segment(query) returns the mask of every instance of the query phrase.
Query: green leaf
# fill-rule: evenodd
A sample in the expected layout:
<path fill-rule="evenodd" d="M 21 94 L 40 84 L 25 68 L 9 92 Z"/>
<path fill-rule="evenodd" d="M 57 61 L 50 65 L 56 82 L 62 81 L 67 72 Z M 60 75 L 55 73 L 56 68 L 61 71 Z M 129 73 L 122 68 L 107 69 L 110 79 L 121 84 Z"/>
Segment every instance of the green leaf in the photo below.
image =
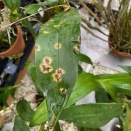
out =
<path fill-rule="evenodd" d="M 104 125 L 108 122 L 113 118 L 120 115 L 121 114 L 123 110 L 122 105 L 121 103 L 114 103 L 108 104 L 110 103 L 103 103 L 105 104 L 101 103 L 99 104 L 95 103 L 97 104 L 92 104 L 82 105 L 72 106 L 63 110 L 60 116 L 61 121 L 62 120 L 65 120 L 70 122 L 74 122 L 77 126 L 83 127 L 94 128 L 98 128 Z"/>
<path fill-rule="evenodd" d="M 48 119 L 48 113 L 46 105 L 46 101 L 45 100 L 38 106 L 37 110 L 36 110 L 34 115 L 30 123 L 31 128 L 33 126 L 39 125 L 47 121 Z"/>
<path fill-rule="evenodd" d="M 68 107 L 73 104 L 87 95 L 92 91 L 96 89 L 100 86 L 98 82 L 96 82 L 97 78 L 97 76 L 96 78 L 93 74 L 87 73 L 81 73 L 83 74 L 79 74 L 74 88 L 72 93 L 70 97 L 66 106 L 67 107 Z"/>
<path fill-rule="evenodd" d="M 30 129 L 22 119 L 17 115 L 15 118 L 14 127 L 13 126 L 13 131 L 30 131 Z"/>
<path fill-rule="evenodd" d="M 121 68 L 130 74 L 131 74 L 131 66 L 123 66 L 119 65 Z"/>
<path fill-rule="evenodd" d="M 8 107 L 7 100 L 9 96 L 14 96 L 14 95 L 16 88 L 15 86 L 10 86 L 8 87 L 0 88 L 0 102 L 3 106 L 3 103 L 6 107 L 7 105 Z"/>
<path fill-rule="evenodd" d="M 93 65 L 93 64 L 90 58 L 84 54 L 78 53 L 80 54 L 76 54 L 78 55 L 78 59 L 83 62 Z"/>
<path fill-rule="evenodd" d="M 38 3 L 36 4 L 27 5 L 29 6 L 25 7 L 25 9 L 24 13 L 28 14 L 32 14 L 37 13 L 39 8 L 43 6 L 51 5 L 51 4 L 59 2 L 56 0 L 46 0 L 48 1 Z"/>
<path fill-rule="evenodd" d="M 97 79 L 97 80 L 106 91 L 106 92 L 110 94 L 113 99 L 118 102 L 119 100 L 118 94 L 121 93 L 126 95 L 131 96 L 131 75 L 130 75 L 127 73 L 116 73 L 118 74 L 104 75 L 98 75 L 99 79 Z"/>
<path fill-rule="evenodd" d="M 105 103 L 109 102 L 109 99 L 107 94 L 103 88 L 99 88 L 95 91 L 95 95 L 96 103 Z"/>
<path fill-rule="evenodd" d="M 49 121 L 50 125 L 54 126 L 57 120 L 57 118 L 62 109 L 65 105 L 72 91 L 75 84 L 78 72 L 78 60 L 76 55 L 74 52 L 74 48 L 80 44 L 77 39 L 80 35 L 80 19 L 79 14 L 77 10 L 73 8 L 72 8 L 67 12 L 63 12 L 56 15 L 45 24 L 42 25 L 38 36 L 36 40 L 36 47 L 37 47 L 35 55 L 35 61 L 37 76 L 38 79 L 43 92 L 42 92 L 47 101 L 47 106 L 49 113 Z M 67 60 L 64 63 L 63 60 Z"/>
<path fill-rule="evenodd" d="M 37 77 L 36 69 L 36 65 L 34 63 L 30 62 L 26 62 L 26 66 L 30 72 L 30 75 L 32 80 L 35 85 L 35 86 L 38 90 L 39 91 L 42 93 L 42 89 L 40 85 L 39 81 Z"/>
<path fill-rule="evenodd" d="M 30 122 L 30 121 L 32 118 L 34 114 L 34 110 L 31 108 L 29 103 L 24 99 L 21 100 L 17 103 L 16 108 L 18 114 L 21 118 L 22 119 L 26 121 Z"/>
<path fill-rule="evenodd" d="M 19 8 L 21 4 L 21 0 L 2 0 L 2 1 L 6 7 L 7 6 L 11 11 L 13 11 Z"/>

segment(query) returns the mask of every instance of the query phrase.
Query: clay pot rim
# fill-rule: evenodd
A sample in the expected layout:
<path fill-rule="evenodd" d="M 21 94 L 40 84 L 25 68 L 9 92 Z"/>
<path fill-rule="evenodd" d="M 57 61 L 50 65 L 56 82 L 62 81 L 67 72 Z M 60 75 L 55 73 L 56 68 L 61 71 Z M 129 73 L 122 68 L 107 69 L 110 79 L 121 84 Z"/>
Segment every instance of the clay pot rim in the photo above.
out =
<path fill-rule="evenodd" d="M 110 34 L 108 37 L 108 42 L 109 48 L 110 48 L 112 53 L 121 58 L 130 58 L 131 56 L 131 54 L 129 53 L 117 51 L 112 45 L 110 41 Z"/>
<path fill-rule="evenodd" d="M 23 37 L 23 35 L 22 32 L 20 28 L 18 25 L 15 25 L 17 31 L 17 35 L 15 40 L 14 43 L 12 43 L 12 46 L 8 49 L 6 51 L 0 52 L 0 55 L 1 57 L 3 56 L 3 57 L 8 57 L 13 55 L 13 53 L 11 53 L 13 49 L 14 50 L 17 44 L 19 41 L 21 35 Z M 14 55 L 19 55 L 20 53 L 14 53 Z M 23 48 L 24 48 L 24 47 Z M 22 52 L 21 52 L 22 53 Z"/>

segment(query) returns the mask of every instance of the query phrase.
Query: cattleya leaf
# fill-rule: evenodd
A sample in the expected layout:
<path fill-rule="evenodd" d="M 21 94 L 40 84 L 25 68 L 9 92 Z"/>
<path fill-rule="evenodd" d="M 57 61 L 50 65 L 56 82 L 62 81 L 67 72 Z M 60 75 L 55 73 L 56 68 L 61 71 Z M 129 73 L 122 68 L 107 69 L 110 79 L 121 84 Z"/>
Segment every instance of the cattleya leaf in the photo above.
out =
<path fill-rule="evenodd" d="M 24 99 L 21 100 L 17 103 L 16 108 L 18 114 L 21 118 L 22 119 L 26 121 L 30 122 L 30 121 L 32 118 L 34 114 L 34 110 L 31 108 L 29 103 Z"/>
<path fill-rule="evenodd" d="M 21 0 L 2 0 L 2 2 L 3 2 L 6 7 L 7 5 L 7 9 L 8 8 L 12 11 L 13 11 L 19 8 L 21 4 Z"/>
<path fill-rule="evenodd" d="M 13 131 L 30 131 L 30 129 L 22 119 L 17 115 L 16 115 L 14 124 Z"/>
<path fill-rule="evenodd" d="M 61 121 L 62 120 L 65 120 L 70 122 L 74 122 L 79 128 L 80 125 L 80 127 L 97 128 L 98 128 L 104 125 L 108 122 L 113 118 L 120 115 L 121 114 L 123 110 L 122 105 L 124 104 L 120 103 L 109 103 L 111 104 L 107 103 L 97 103 L 93 104 L 89 104 L 83 105 L 72 106 L 63 110 L 60 116 Z"/>
<path fill-rule="evenodd" d="M 47 101 L 47 107 L 49 114 L 49 125 L 54 126 L 62 109 L 65 105 L 70 95 L 75 84 L 78 72 L 78 60 L 76 55 L 73 50 L 76 50 L 80 43 L 78 39 L 80 35 L 80 20 L 79 15 L 77 10 L 73 8 L 72 8 L 67 12 L 63 12 L 56 15 L 45 24 L 42 25 L 38 36 L 36 40 L 36 46 L 35 61 L 37 77 L 39 81 L 42 92 Z M 65 62 L 63 61 L 66 60 Z"/>

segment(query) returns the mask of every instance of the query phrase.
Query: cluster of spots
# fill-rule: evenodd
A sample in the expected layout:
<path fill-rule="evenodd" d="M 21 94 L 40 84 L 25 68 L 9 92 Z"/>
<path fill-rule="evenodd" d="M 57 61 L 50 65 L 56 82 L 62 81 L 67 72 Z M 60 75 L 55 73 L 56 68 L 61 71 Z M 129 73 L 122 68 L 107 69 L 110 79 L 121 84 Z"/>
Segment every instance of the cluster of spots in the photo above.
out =
<path fill-rule="evenodd" d="M 80 45 L 78 44 L 77 43 L 74 47 L 75 51 L 80 52 Z"/>
<path fill-rule="evenodd" d="M 41 49 L 40 45 L 35 45 L 35 51 L 41 51 Z"/>
<path fill-rule="evenodd" d="M 65 71 L 62 69 L 60 68 L 56 70 L 55 73 L 54 72 L 52 76 L 54 81 L 56 82 L 60 82 L 62 79 L 63 74 L 65 74 Z"/>
<path fill-rule="evenodd" d="M 57 43 L 55 44 L 54 45 L 55 50 L 56 49 L 60 49 L 62 47 L 61 43 Z"/>
<path fill-rule="evenodd" d="M 67 89 L 62 87 L 59 89 L 60 93 L 65 94 L 67 93 Z"/>
<path fill-rule="evenodd" d="M 42 63 L 40 64 L 40 68 L 41 72 L 45 73 L 49 73 L 53 71 L 53 67 L 50 65 L 52 62 L 52 58 L 47 56 L 48 57 L 44 57 Z"/>

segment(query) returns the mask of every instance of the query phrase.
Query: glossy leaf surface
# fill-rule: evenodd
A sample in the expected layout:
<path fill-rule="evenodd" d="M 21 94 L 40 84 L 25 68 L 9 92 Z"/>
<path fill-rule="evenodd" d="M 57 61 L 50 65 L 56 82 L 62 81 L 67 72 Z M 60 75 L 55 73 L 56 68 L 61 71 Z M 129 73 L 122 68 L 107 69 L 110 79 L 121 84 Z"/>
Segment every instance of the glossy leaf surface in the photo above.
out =
<path fill-rule="evenodd" d="M 120 115 L 122 112 L 123 111 L 122 104 L 116 103 L 118 104 L 114 103 L 110 104 L 108 103 L 104 103 L 106 104 L 91 104 L 75 106 L 72 106 L 62 111 L 60 118 L 62 120 L 66 120 L 70 122 L 74 122 L 77 126 L 83 127 L 94 128 L 98 128 L 104 125 L 110 120 L 115 117 Z"/>
<path fill-rule="evenodd" d="M 56 121 L 57 117 L 64 106 L 70 95 L 75 83 L 77 77 L 78 69 L 78 60 L 76 55 L 74 51 L 78 46 L 81 43 L 77 40 L 80 34 L 80 20 L 79 15 L 76 9 L 72 8 L 67 12 L 63 12 L 56 15 L 45 24 L 41 25 L 41 29 L 37 39 L 36 40 L 36 47 L 35 60 L 37 76 L 38 80 L 39 80 L 42 91 L 47 101 L 47 106 L 49 113 L 49 118 L 51 121 L 51 125 L 53 125 L 52 121 Z"/>

